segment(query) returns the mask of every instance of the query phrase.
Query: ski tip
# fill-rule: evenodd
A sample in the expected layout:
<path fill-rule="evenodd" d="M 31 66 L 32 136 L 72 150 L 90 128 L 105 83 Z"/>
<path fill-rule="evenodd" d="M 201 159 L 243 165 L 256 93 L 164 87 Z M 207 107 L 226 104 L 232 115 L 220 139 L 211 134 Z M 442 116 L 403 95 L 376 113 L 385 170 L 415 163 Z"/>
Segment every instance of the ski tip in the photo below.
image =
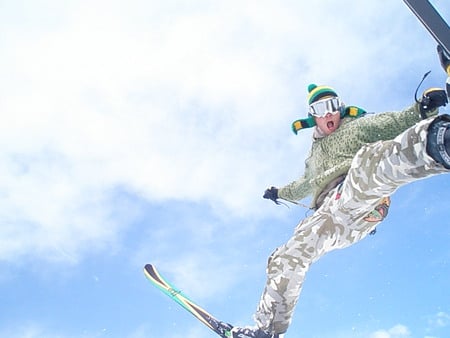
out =
<path fill-rule="evenodd" d="M 151 264 L 146 264 L 144 267 L 144 271 L 150 272 L 152 271 L 156 271 L 155 267 Z"/>
<path fill-rule="evenodd" d="M 143 272 L 144 274 L 147 278 L 148 279 L 152 281 L 157 280 L 158 280 L 159 282 L 160 278 L 159 274 L 155 268 L 152 264 L 146 264 L 143 269 Z"/>

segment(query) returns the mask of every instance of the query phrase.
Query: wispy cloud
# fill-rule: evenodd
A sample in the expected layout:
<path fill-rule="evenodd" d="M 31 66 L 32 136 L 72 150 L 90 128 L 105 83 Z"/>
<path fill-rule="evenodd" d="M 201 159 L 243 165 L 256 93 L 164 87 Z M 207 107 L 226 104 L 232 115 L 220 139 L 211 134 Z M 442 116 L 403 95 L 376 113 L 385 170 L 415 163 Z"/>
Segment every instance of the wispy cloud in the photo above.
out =
<path fill-rule="evenodd" d="M 441 329 L 450 326 L 450 314 L 449 314 L 445 312 L 441 311 L 432 316 L 430 316 L 428 320 L 429 328 L 430 330 L 437 329 Z"/>
<path fill-rule="evenodd" d="M 405 326 L 401 324 L 398 324 L 387 330 L 379 330 L 375 332 L 370 335 L 370 338 L 395 338 L 410 337 L 411 335 L 409 329 Z"/>
<path fill-rule="evenodd" d="M 63 4 L 54 7 L 56 19 L 41 22 L 33 19 L 29 12 L 45 14 L 52 1 L 32 3 L 26 12 L 21 4 L 10 3 L 0 15 L 13 17 L 0 43 L 2 70 L 0 98 L 2 115 L 0 147 L 1 159 L 0 200 L 1 244 L 0 259 L 36 254 L 47 259 L 55 255 L 76 262 L 84 248 L 113 242 L 120 229 L 129 223 L 116 223 L 111 195 L 119 186 L 151 203 L 175 199 L 205 203 L 218 213 L 262 217 L 266 211 L 261 206 L 260 195 L 265 186 L 295 179 L 309 146 L 309 134 L 293 138 L 289 128 L 291 121 L 303 115 L 306 85 L 312 81 L 326 82 L 339 87 L 353 101 L 358 96 L 368 103 L 373 92 L 382 97 L 384 89 L 378 86 L 407 51 L 393 43 L 404 28 L 401 17 L 391 21 L 390 32 L 381 39 L 372 27 L 383 27 L 380 20 L 396 16 L 397 4 L 388 9 L 382 2 L 356 3 L 352 1 L 287 4 L 280 6 L 268 1 L 215 3 L 199 1 L 183 6 L 170 2 L 144 2 L 136 0 L 128 3 L 97 1 L 93 3 Z M 280 167 L 289 164 L 294 168 L 289 173 L 280 171 Z M 122 220 L 133 217 L 123 210 Z M 412 37 L 401 34 L 405 42 Z M 422 56 L 419 52 L 407 58 Z"/>

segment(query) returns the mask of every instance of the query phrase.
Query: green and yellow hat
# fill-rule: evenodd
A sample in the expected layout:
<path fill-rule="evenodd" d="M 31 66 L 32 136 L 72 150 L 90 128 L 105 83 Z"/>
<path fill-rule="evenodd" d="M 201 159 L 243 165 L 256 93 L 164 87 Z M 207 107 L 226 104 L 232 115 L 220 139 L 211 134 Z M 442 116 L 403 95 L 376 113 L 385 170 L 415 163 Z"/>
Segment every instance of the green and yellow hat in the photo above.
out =
<path fill-rule="evenodd" d="M 334 90 L 334 89 L 328 86 L 318 86 L 315 84 L 310 84 L 308 87 L 308 105 L 312 105 L 311 104 L 320 100 L 323 98 L 328 97 L 338 97 L 337 93 Z"/>

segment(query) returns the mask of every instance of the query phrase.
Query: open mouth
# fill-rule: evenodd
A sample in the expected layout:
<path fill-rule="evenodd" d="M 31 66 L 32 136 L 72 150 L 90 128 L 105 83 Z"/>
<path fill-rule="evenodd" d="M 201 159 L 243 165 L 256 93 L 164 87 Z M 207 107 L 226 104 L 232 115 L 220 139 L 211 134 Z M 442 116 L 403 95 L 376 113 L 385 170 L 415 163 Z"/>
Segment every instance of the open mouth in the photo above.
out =
<path fill-rule="evenodd" d="M 333 129 L 334 127 L 334 122 L 333 121 L 329 121 L 328 123 L 327 121 L 327 125 L 328 129 Z"/>

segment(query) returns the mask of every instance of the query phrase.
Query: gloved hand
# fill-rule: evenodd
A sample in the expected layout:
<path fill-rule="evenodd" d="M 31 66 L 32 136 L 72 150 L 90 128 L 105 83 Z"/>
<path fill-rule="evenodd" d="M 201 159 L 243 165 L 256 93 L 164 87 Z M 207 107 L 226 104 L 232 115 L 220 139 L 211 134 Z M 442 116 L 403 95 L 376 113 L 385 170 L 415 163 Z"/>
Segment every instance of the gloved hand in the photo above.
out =
<path fill-rule="evenodd" d="M 430 88 L 425 91 L 422 96 L 420 103 L 420 112 L 423 119 L 428 117 L 427 113 L 439 107 L 444 106 L 448 103 L 447 94 L 445 90 L 440 88 Z"/>
<path fill-rule="evenodd" d="M 450 76 L 450 57 L 443 48 L 442 46 L 438 45 L 437 48 L 437 50 L 440 62 L 445 72 Z"/>
<path fill-rule="evenodd" d="M 272 200 L 274 202 L 277 204 L 280 202 L 277 202 L 278 196 L 278 190 L 277 188 L 272 186 L 271 188 L 265 190 L 263 197 L 263 198 Z"/>

